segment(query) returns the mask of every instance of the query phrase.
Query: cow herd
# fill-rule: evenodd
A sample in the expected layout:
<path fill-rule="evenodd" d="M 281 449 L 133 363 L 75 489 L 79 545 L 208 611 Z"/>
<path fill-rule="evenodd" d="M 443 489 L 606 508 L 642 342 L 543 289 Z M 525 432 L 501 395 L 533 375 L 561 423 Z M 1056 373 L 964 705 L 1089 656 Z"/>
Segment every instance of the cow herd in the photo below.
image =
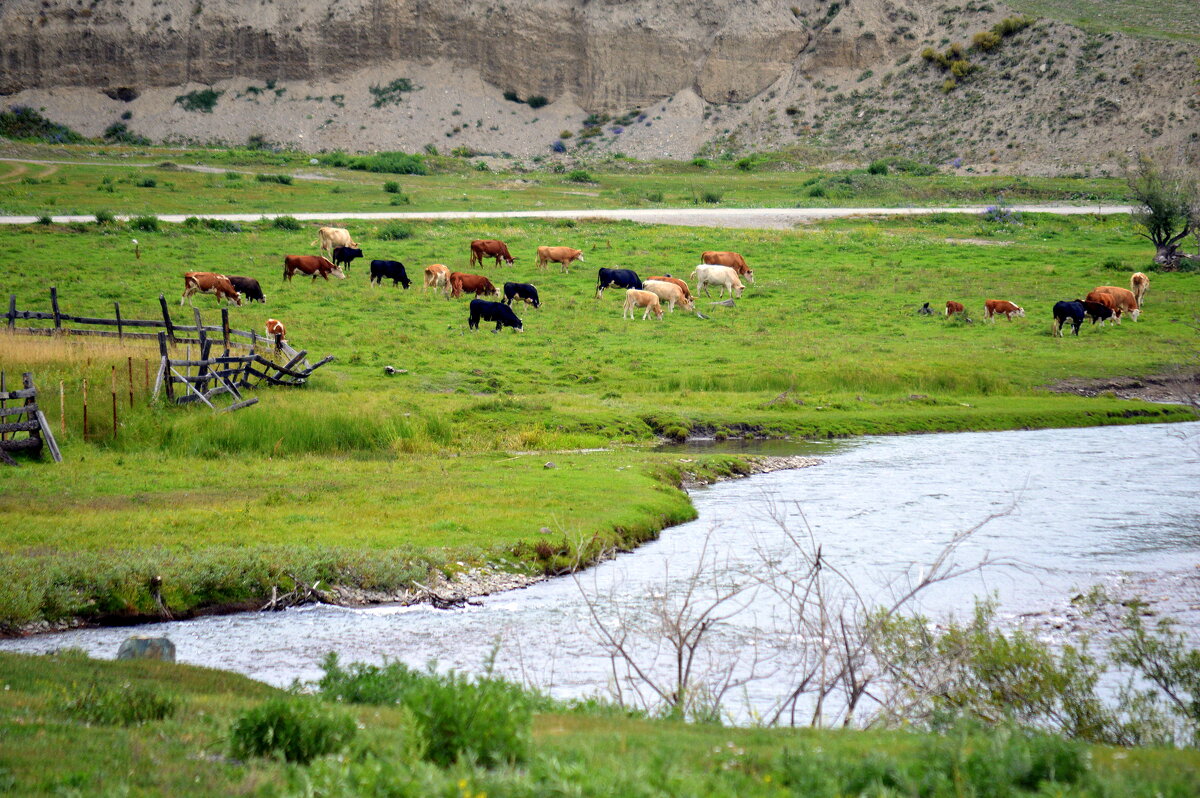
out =
<path fill-rule="evenodd" d="M 1149 286 L 1149 278 L 1143 272 L 1136 272 L 1130 277 L 1130 289 L 1114 286 L 1100 286 L 1087 294 L 1086 298 L 1060 301 L 1052 307 L 1052 332 L 1055 337 L 1062 337 L 1063 326 L 1070 323 L 1074 335 L 1078 336 L 1080 327 L 1086 318 L 1091 318 L 1092 324 L 1108 322 L 1120 323 L 1124 315 L 1129 315 L 1136 322 L 1140 314 L 1142 303 Z M 1025 317 L 1024 309 L 1010 301 L 989 299 L 984 303 L 984 319 L 995 322 L 997 316 L 1002 315 L 1011 321 L 1013 317 Z M 945 315 L 949 317 L 960 315 L 969 322 L 964 304 L 951 300 L 946 302 Z M 921 315 L 930 315 L 932 311 L 927 301 L 917 312 Z"/>

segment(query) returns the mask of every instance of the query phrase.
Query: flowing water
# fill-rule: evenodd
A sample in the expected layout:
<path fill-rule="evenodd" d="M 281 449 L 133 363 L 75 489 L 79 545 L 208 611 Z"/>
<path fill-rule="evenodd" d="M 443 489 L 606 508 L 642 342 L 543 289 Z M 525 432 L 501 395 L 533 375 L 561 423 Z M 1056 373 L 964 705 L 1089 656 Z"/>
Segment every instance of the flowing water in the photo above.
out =
<path fill-rule="evenodd" d="M 788 531 L 820 548 L 822 562 L 843 572 L 869 601 L 887 602 L 900 587 L 921 576 L 954 535 L 996 515 L 963 543 L 951 560 L 966 567 L 987 558 L 1002 561 L 923 592 L 919 609 L 933 617 L 970 612 L 977 596 L 996 595 L 1004 618 L 1027 614 L 1052 620 L 1070 605 L 1070 597 L 1092 585 L 1123 580 L 1196 630 L 1200 623 L 1200 424 L 1187 424 L 862 438 L 822 450 L 823 465 L 718 484 L 692 493 L 699 520 L 664 531 L 660 539 L 590 570 L 579 579 L 562 578 L 480 600 L 482 605 L 441 612 L 427 606 L 355 608 L 312 606 L 275 613 L 233 615 L 125 629 L 89 629 L 0 642 L 0 650 L 35 652 L 78 646 L 99 657 L 113 657 L 120 642 L 131 633 L 167 635 L 176 643 L 179 661 L 236 671 L 279 686 L 317 677 L 322 656 L 335 650 L 344 662 L 398 660 L 419 666 L 436 659 L 439 666 L 477 671 L 497 645 L 497 670 L 567 696 L 596 694 L 613 682 L 611 664 L 597 643 L 592 610 L 613 629 L 624 629 L 643 655 L 651 643 L 637 635 L 654 607 L 678 594 L 696 574 L 722 587 L 764 573 L 766 560 L 800 568 Z M 740 595 L 734 632 L 714 639 L 728 648 L 714 657 L 744 655 L 749 628 L 764 629 L 782 622 L 767 590 Z M 768 703 L 788 686 L 782 676 L 756 682 L 744 691 L 748 703 Z"/>

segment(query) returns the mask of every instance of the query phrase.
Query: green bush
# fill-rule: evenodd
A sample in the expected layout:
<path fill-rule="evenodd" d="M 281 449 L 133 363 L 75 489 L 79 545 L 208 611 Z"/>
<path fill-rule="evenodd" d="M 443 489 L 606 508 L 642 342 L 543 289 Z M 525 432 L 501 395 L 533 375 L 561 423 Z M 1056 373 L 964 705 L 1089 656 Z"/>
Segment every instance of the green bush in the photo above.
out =
<path fill-rule="evenodd" d="M 755 165 L 755 160 L 751 157 L 747 156 L 740 159 L 734 164 L 739 170 L 747 172 L 752 171 Z"/>
<path fill-rule="evenodd" d="M 540 108 L 548 104 L 549 100 L 545 97 L 540 95 L 534 95 L 529 97 L 526 101 L 529 106 L 534 109 Z"/>
<path fill-rule="evenodd" d="M 93 682 L 71 694 L 62 696 L 53 703 L 54 709 L 64 716 L 89 724 L 115 726 L 131 726 L 172 717 L 177 712 L 178 702 L 174 697 L 163 694 L 152 688 L 136 684 L 104 685 Z"/>
<path fill-rule="evenodd" d="M 377 173 L 424 175 L 429 172 L 422 156 L 395 151 L 386 151 L 371 155 L 348 156 L 343 153 L 336 153 L 319 157 L 323 164 Z"/>
<path fill-rule="evenodd" d="M 293 185 L 293 178 L 291 175 L 277 174 L 268 174 L 260 173 L 256 175 L 257 182 L 268 182 L 277 183 L 283 185 Z"/>
<path fill-rule="evenodd" d="M 211 113 L 223 91 L 216 91 L 210 88 L 190 92 L 184 95 L 178 95 L 173 102 L 182 106 L 185 111 L 200 111 L 206 113 Z"/>
<path fill-rule="evenodd" d="M 516 103 L 522 103 L 523 101 L 515 91 L 511 90 L 505 90 L 502 95 L 505 100 Z"/>
<path fill-rule="evenodd" d="M 14 106 L 6 111 L 0 111 L 0 136 L 21 140 L 36 140 L 54 143 L 86 143 L 86 138 L 64 125 L 52 122 L 31 108 L 23 106 Z"/>
<path fill-rule="evenodd" d="M 273 218 L 271 223 L 274 228 L 284 230 L 300 230 L 303 226 L 301 222 L 294 217 L 289 215 L 281 215 Z"/>
<path fill-rule="evenodd" d="M 473 679 L 454 672 L 439 674 L 432 667 L 424 672 L 415 671 L 400 662 L 377 666 L 355 663 L 345 670 L 339 666 L 336 654 L 331 653 L 322 664 L 324 674 L 318 683 L 322 696 L 333 700 L 378 705 L 401 705 L 410 711 L 425 745 L 425 757 L 438 765 L 448 766 L 464 756 L 487 766 L 525 761 L 529 753 L 532 719 L 536 698 L 518 686 L 489 674 Z"/>
<path fill-rule="evenodd" d="M 158 217 L 152 214 L 147 214 L 132 218 L 129 223 L 130 227 L 135 230 L 146 232 L 160 232 L 160 223 Z"/>
<path fill-rule="evenodd" d="M 105 142 L 117 144 L 125 144 L 135 146 L 149 146 L 152 142 L 148 138 L 136 134 L 129 130 L 127 125 L 123 122 L 115 122 L 106 129 L 102 135 Z"/>
<path fill-rule="evenodd" d="M 1000 22 L 993 26 L 992 31 L 1002 37 L 1008 37 L 1032 25 L 1036 21 L 1035 17 L 1023 16 L 1006 17 Z"/>
<path fill-rule="evenodd" d="M 569 182 L 582 183 L 591 183 L 595 182 L 593 176 L 585 170 L 581 169 L 576 169 L 567 174 L 565 179 Z"/>
<path fill-rule="evenodd" d="M 273 699 L 240 715 L 231 728 L 230 749 L 233 756 L 240 759 L 256 756 L 280 756 L 290 762 L 306 764 L 315 758 L 340 751 L 353 739 L 357 729 L 354 719 L 344 713 L 331 711 L 314 700 L 298 697 L 282 697 Z"/>
<path fill-rule="evenodd" d="M 397 194 L 401 192 L 401 188 L 399 183 L 395 181 L 387 181 L 383 183 L 383 189 L 385 193 Z"/>
<path fill-rule="evenodd" d="M 1001 44 L 1002 38 L 1000 34 L 994 31 L 979 32 L 975 34 L 972 40 L 972 44 L 976 49 L 987 52 L 997 48 Z"/>
<path fill-rule="evenodd" d="M 374 99 L 371 107 L 379 108 L 389 104 L 396 104 L 401 102 L 405 93 L 419 90 L 420 86 L 415 86 L 409 79 L 401 77 L 384 86 L 373 85 L 368 88 Z"/>
<path fill-rule="evenodd" d="M 236 181 L 242 179 L 242 174 L 238 172 L 234 171 L 226 171 L 224 174 L 224 179 L 230 181 Z"/>
<path fill-rule="evenodd" d="M 887 175 L 889 171 L 888 163 L 884 160 L 876 160 L 869 165 L 867 170 L 869 174 L 878 175 Z"/>
<path fill-rule="evenodd" d="M 113 222 L 115 218 L 114 214 L 110 211 L 106 210 L 102 210 L 95 212 L 96 223 L 101 225 Z"/>
<path fill-rule="evenodd" d="M 153 177 L 145 177 L 137 180 L 135 184 L 137 187 L 150 188 L 156 187 L 157 183 Z"/>
<path fill-rule="evenodd" d="M 701 157 L 696 157 L 692 159 L 691 164 L 692 165 L 699 168 L 707 168 L 711 166 L 711 162 L 707 158 Z"/>
<path fill-rule="evenodd" d="M 399 193 L 391 198 L 389 204 L 392 206 L 406 205 L 410 203 L 410 197 L 404 193 Z"/>
<path fill-rule="evenodd" d="M 52 216 L 48 214 L 43 214 L 38 216 L 37 220 L 37 224 L 42 225 L 48 225 L 52 224 Z"/>
<path fill-rule="evenodd" d="M 413 229 L 407 225 L 397 222 L 392 222 L 380 229 L 377 236 L 380 240 L 393 241 L 403 240 L 413 237 Z"/>

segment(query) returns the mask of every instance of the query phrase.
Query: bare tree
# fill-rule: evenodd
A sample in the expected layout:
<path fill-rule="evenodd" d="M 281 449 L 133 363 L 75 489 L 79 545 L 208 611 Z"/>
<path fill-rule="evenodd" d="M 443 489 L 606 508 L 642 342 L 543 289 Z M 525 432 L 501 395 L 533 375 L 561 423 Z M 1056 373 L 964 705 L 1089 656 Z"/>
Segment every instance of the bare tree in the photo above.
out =
<path fill-rule="evenodd" d="M 1133 170 L 1127 174 L 1127 182 L 1135 204 L 1131 215 L 1141 234 L 1156 246 L 1154 262 L 1169 270 L 1179 269 L 1181 259 L 1200 259 L 1200 254 L 1188 254 L 1182 251 L 1183 241 L 1194 231 L 1200 236 L 1200 186 L 1195 175 L 1182 168 L 1165 167 L 1146 154 L 1142 154 Z"/>

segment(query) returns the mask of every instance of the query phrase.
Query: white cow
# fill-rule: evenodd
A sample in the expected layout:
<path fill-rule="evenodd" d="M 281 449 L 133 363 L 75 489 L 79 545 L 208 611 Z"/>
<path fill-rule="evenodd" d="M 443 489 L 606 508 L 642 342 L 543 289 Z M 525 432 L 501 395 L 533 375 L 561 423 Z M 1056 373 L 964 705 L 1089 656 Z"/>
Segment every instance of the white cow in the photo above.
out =
<path fill-rule="evenodd" d="M 658 296 L 649 291 L 634 289 L 628 289 L 623 307 L 623 318 L 633 319 L 635 315 L 635 308 L 640 307 L 646 308 L 642 320 L 646 320 L 652 311 L 658 319 L 662 320 L 663 314 Z"/>
<path fill-rule="evenodd" d="M 357 248 L 357 244 L 352 240 L 348 230 L 343 228 L 327 227 L 320 227 L 318 231 L 318 239 L 311 242 L 310 246 L 320 245 L 321 251 L 332 253 L 332 249 L 339 246 Z"/>
<path fill-rule="evenodd" d="M 684 309 L 690 311 L 694 311 L 694 304 L 690 298 L 685 295 L 678 285 L 664 281 L 652 280 L 646 280 L 643 284 L 643 290 L 651 292 L 657 295 L 661 301 L 668 304 L 670 312 L 673 312 L 676 304 L 680 304 Z"/>
<path fill-rule="evenodd" d="M 699 264 L 690 276 L 697 279 L 697 285 L 696 296 L 703 292 L 707 296 L 711 296 L 706 287 L 712 285 L 720 287 L 719 297 L 724 295 L 725 290 L 729 291 L 731 295 L 740 298 L 744 289 L 735 269 L 727 266 Z"/>

